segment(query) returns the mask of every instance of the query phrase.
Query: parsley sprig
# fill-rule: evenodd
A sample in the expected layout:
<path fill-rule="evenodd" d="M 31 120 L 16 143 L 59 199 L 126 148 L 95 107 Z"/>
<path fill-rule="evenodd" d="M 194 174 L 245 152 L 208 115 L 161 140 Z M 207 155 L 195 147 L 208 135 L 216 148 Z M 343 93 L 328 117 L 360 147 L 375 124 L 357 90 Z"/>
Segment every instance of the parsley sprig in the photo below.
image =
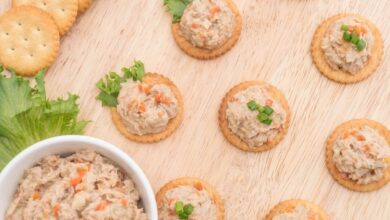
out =
<path fill-rule="evenodd" d="M 168 12 L 172 15 L 174 24 L 175 23 L 178 22 L 180 22 L 180 20 L 183 15 L 185 8 L 193 1 L 191 0 L 164 0 L 164 6 L 166 6 Z"/>
<path fill-rule="evenodd" d="M 102 101 L 102 106 L 108 106 L 115 107 L 118 103 L 117 98 L 119 94 L 121 87 L 121 83 L 125 82 L 129 79 L 136 81 L 142 81 L 143 75 L 144 77 L 145 71 L 144 64 L 140 61 L 134 61 L 134 64 L 130 67 L 126 67 L 122 68 L 123 76 L 121 76 L 115 72 L 110 72 L 104 76 L 105 77 L 98 81 L 96 85 L 100 92 L 96 98 Z"/>
<path fill-rule="evenodd" d="M 181 219 L 187 220 L 192 213 L 194 208 L 192 204 L 188 203 L 190 204 L 183 205 L 185 204 L 181 201 L 177 201 L 175 204 L 175 211 L 178 217 Z"/>
<path fill-rule="evenodd" d="M 274 111 L 270 106 L 263 106 L 257 103 L 256 101 L 252 100 L 247 103 L 247 107 L 252 111 L 253 111 L 257 110 L 258 112 L 257 119 L 262 123 L 268 125 L 270 125 L 272 122 L 273 121 L 270 116 L 271 116 Z"/>

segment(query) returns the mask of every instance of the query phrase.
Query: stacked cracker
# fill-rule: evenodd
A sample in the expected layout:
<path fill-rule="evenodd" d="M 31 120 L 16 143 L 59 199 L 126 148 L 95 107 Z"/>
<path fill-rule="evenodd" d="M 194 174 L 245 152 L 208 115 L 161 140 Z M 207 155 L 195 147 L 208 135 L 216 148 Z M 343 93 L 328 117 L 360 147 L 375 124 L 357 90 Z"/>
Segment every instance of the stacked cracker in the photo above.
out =
<path fill-rule="evenodd" d="M 0 17 L 0 64 L 7 68 L 12 69 L 17 73 L 23 76 L 34 76 L 39 70 L 49 66 L 53 63 L 58 54 L 60 42 L 60 37 L 66 34 L 76 20 L 76 16 L 86 10 L 92 2 L 92 0 L 12 0 L 13 8 Z"/>

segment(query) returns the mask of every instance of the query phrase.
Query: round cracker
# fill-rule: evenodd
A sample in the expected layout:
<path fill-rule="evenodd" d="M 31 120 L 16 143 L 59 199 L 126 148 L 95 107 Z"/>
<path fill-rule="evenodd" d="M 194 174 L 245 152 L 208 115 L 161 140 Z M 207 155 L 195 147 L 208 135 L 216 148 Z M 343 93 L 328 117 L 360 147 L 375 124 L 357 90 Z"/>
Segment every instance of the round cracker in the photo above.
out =
<path fill-rule="evenodd" d="M 166 138 L 172 134 L 180 125 L 183 119 L 184 105 L 182 96 L 179 90 L 173 82 L 167 78 L 163 76 L 156 73 L 147 73 L 143 78 L 143 82 L 151 84 L 163 84 L 169 87 L 175 96 L 177 100 L 178 104 L 177 114 L 175 118 L 169 120 L 166 128 L 163 132 L 152 134 L 139 135 L 130 133 L 123 122 L 121 117 L 118 112 L 116 108 L 111 108 L 112 118 L 117 128 L 124 136 L 130 140 L 142 143 L 148 143 L 157 142 Z"/>
<path fill-rule="evenodd" d="M 343 13 L 331 17 L 324 21 L 317 29 L 314 35 L 311 46 L 311 54 L 314 62 L 320 72 L 327 77 L 332 80 L 342 83 L 355 83 L 363 80 L 373 74 L 380 64 L 383 56 L 383 40 L 380 32 L 376 25 L 370 21 L 360 15 L 347 13 Z M 365 67 L 356 74 L 355 75 L 345 72 L 341 70 L 335 70 L 330 67 L 326 60 L 326 58 L 321 46 L 322 39 L 331 24 L 340 19 L 348 16 L 352 16 L 356 17 L 363 22 L 369 27 L 373 34 L 374 38 L 374 46 L 371 52 L 371 56 Z"/>
<path fill-rule="evenodd" d="M 76 19 L 78 8 L 78 0 L 49 0 L 51 1 L 45 0 L 12 0 L 12 5 L 15 6 L 28 5 L 32 6 L 37 7 L 49 13 L 54 19 L 58 27 L 60 34 L 63 35 L 68 32 L 71 27 Z"/>
<path fill-rule="evenodd" d="M 290 200 L 282 201 L 271 209 L 267 215 L 265 219 L 266 220 L 271 220 L 276 216 L 283 213 L 290 212 L 294 210 L 296 206 L 301 205 L 302 205 L 310 211 L 315 213 L 320 216 L 320 220 L 328 220 L 329 218 L 328 216 L 322 208 L 311 202 L 304 200 L 296 199 L 292 199 Z"/>
<path fill-rule="evenodd" d="M 193 45 L 189 42 L 183 37 L 181 36 L 180 31 L 180 23 L 172 23 L 172 31 L 175 41 L 184 52 L 193 57 L 206 60 L 215 58 L 224 54 L 230 50 L 237 42 L 240 36 L 242 27 L 242 19 L 238 9 L 232 0 L 226 0 L 227 5 L 232 11 L 234 15 L 236 21 L 236 25 L 232 35 L 222 46 L 216 49 L 212 50 L 205 49 L 199 48 Z"/>
<path fill-rule="evenodd" d="M 60 43 L 59 31 L 54 21 L 50 15 L 43 11 L 37 8 L 28 6 L 19 6 L 11 9 L 2 16 L 0 18 L 0 62 L 7 68 L 12 68 L 19 74 L 25 76 L 32 76 L 38 73 L 42 69 L 51 65 L 57 57 Z"/>
<path fill-rule="evenodd" d="M 216 191 L 213 186 L 212 186 L 206 182 L 200 179 L 192 177 L 183 177 L 171 181 L 167 183 L 160 189 L 156 195 L 156 200 L 158 209 L 162 208 L 164 195 L 170 190 L 179 186 L 193 185 L 197 184 L 201 184 L 201 185 L 209 194 L 214 203 L 215 203 L 217 211 L 217 220 L 223 220 L 224 218 L 225 213 L 224 204 L 222 200 Z"/>
<path fill-rule="evenodd" d="M 327 141 L 326 148 L 326 164 L 328 169 L 330 173 L 337 182 L 343 186 L 353 191 L 368 192 L 376 190 L 382 187 L 387 184 L 390 180 L 390 166 L 385 170 L 383 178 L 375 182 L 368 184 L 357 184 L 357 182 L 345 177 L 337 168 L 333 160 L 333 147 L 334 143 L 339 135 L 342 135 L 345 131 L 350 130 L 354 128 L 360 128 L 366 126 L 368 126 L 374 129 L 380 134 L 384 137 L 390 147 L 390 131 L 383 125 L 378 122 L 372 120 L 366 119 L 355 119 L 343 123 L 337 127 L 329 137 Z"/>
<path fill-rule="evenodd" d="M 279 143 L 283 138 L 287 132 L 290 123 L 291 113 L 289 109 L 288 103 L 283 94 L 275 87 L 262 81 L 246 81 L 235 86 L 226 94 L 221 104 L 219 111 L 219 124 L 223 134 L 228 141 L 236 147 L 242 150 L 252 152 L 260 152 L 271 149 Z M 234 97 L 234 95 L 241 91 L 253 86 L 257 86 L 257 85 L 261 86 L 266 85 L 266 88 L 269 94 L 282 105 L 283 108 L 286 112 L 286 121 L 284 125 L 278 135 L 271 141 L 261 146 L 255 147 L 250 146 L 242 140 L 229 129 L 228 124 L 226 113 L 227 106 L 229 101 Z"/>
<path fill-rule="evenodd" d="M 78 0 L 78 13 L 80 14 L 82 13 L 91 5 L 92 1 L 93 0 Z"/>

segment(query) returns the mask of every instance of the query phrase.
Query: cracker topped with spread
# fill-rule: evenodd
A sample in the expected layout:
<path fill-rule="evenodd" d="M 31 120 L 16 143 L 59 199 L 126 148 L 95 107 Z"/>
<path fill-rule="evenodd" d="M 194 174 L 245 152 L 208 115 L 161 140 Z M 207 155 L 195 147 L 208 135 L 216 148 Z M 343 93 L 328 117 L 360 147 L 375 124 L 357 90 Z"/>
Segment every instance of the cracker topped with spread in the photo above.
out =
<path fill-rule="evenodd" d="M 60 43 L 59 31 L 54 21 L 51 16 L 38 8 L 27 6 L 19 6 L 11 9 L 0 17 L 0 62 L 4 67 L 12 69 L 17 73 L 24 76 L 32 76 L 39 72 L 42 69 L 51 65 L 57 57 Z"/>
<path fill-rule="evenodd" d="M 177 43 L 182 50 L 191 56 L 201 59 L 211 59 L 219 56 L 227 52 L 235 45 L 239 38 L 242 27 L 242 23 L 240 13 L 232 0 L 196 0 L 190 1 L 186 0 L 182 0 L 179 8 L 177 1 L 169 0 L 165 0 L 164 3 L 173 16 L 173 22 L 172 27 L 173 35 Z"/>
<path fill-rule="evenodd" d="M 317 30 L 312 41 L 311 52 L 314 62 L 321 73 L 333 80 L 343 83 L 354 83 L 363 80 L 371 75 L 376 70 L 380 63 L 383 55 L 383 41 L 380 32 L 376 26 L 365 18 L 355 14 L 340 14 L 329 18 L 322 23 Z"/>
<path fill-rule="evenodd" d="M 173 220 L 186 219 L 193 220 L 197 219 L 220 220 L 224 220 L 224 205 L 222 200 L 213 187 L 204 181 L 197 178 L 185 177 L 170 181 L 161 188 L 157 194 L 156 198 L 158 209 L 159 220 Z"/>
<path fill-rule="evenodd" d="M 122 77 L 113 72 L 108 73 L 104 80 L 100 80 L 97 85 L 101 91 L 97 98 L 101 100 L 104 106 L 111 106 L 112 117 L 115 124 L 121 133 L 129 139 L 134 141 L 146 143 L 159 141 L 171 135 L 179 126 L 183 118 L 183 99 L 177 87 L 167 78 L 161 75 L 154 73 L 144 73 L 144 67 L 142 62 L 136 61 L 132 67 L 122 69 L 124 74 Z"/>
<path fill-rule="evenodd" d="M 237 85 L 228 92 L 222 102 L 219 112 L 219 125 L 224 135 L 229 142 L 235 146 L 243 150 L 257 152 L 267 150 L 277 145 L 282 139 L 286 133 L 289 126 L 290 117 L 290 113 L 288 104 L 282 93 L 276 88 L 261 81 L 248 81 Z"/>
<path fill-rule="evenodd" d="M 63 35 L 67 33 L 75 21 L 77 16 L 78 8 L 78 0 L 49 0 L 51 1 L 43 0 L 12 0 L 13 6 L 19 6 L 24 5 L 33 6 L 41 9 L 45 11 L 51 15 L 54 19 L 58 27 L 60 34 Z"/>
<path fill-rule="evenodd" d="M 327 142 L 326 151 L 326 160 L 327 166 L 334 179 L 342 185 L 352 190 L 366 192 L 376 190 L 382 187 L 390 181 L 390 131 L 378 122 L 366 119 L 355 119 L 339 125 L 329 137 Z"/>
<path fill-rule="evenodd" d="M 288 200 L 281 202 L 271 209 L 264 220 L 328 220 L 329 218 L 325 212 L 318 206 L 308 201 L 295 199 L 291 199 L 293 200 Z"/>

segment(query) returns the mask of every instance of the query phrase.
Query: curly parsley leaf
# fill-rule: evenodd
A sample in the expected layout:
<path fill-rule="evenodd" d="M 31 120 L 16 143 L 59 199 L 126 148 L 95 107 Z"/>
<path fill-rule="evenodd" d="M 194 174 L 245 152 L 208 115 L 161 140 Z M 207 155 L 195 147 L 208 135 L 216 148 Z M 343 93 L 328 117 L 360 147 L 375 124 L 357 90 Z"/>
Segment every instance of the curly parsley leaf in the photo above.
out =
<path fill-rule="evenodd" d="M 174 23 L 179 22 L 181 18 L 183 15 L 185 8 L 193 1 L 191 0 L 164 0 L 164 6 L 166 6 L 168 12 L 172 15 Z"/>
<path fill-rule="evenodd" d="M 101 101 L 103 106 L 108 106 L 115 107 L 118 103 L 117 98 L 119 94 L 121 87 L 121 83 L 125 82 L 129 79 L 132 79 L 134 81 L 142 81 L 143 75 L 144 77 L 145 71 L 144 64 L 140 61 L 134 61 L 134 64 L 130 67 L 126 67 L 122 68 L 123 76 L 121 76 L 115 72 L 110 72 L 103 77 L 103 78 L 98 81 L 96 85 L 100 92 L 96 98 Z"/>
<path fill-rule="evenodd" d="M 3 68 L 0 65 L 0 104 L 0 142 L 0 170 L 15 156 L 27 147 L 41 140 L 51 137 L 69 134 L 81 134 L 88 121 L 78 121 L 79 107 L 77 103 L 78 96 L 69 94 L 68 99 L 47 100 L 46 95 L 44 77 L 45 70 L 40 71 L 35 78 L 36 84 L 34 88 L 30 87 L 29 81 L 21 77 L 17 76 L 11 71 L 11 77 L 6 77 L 1 73 Z"/>

